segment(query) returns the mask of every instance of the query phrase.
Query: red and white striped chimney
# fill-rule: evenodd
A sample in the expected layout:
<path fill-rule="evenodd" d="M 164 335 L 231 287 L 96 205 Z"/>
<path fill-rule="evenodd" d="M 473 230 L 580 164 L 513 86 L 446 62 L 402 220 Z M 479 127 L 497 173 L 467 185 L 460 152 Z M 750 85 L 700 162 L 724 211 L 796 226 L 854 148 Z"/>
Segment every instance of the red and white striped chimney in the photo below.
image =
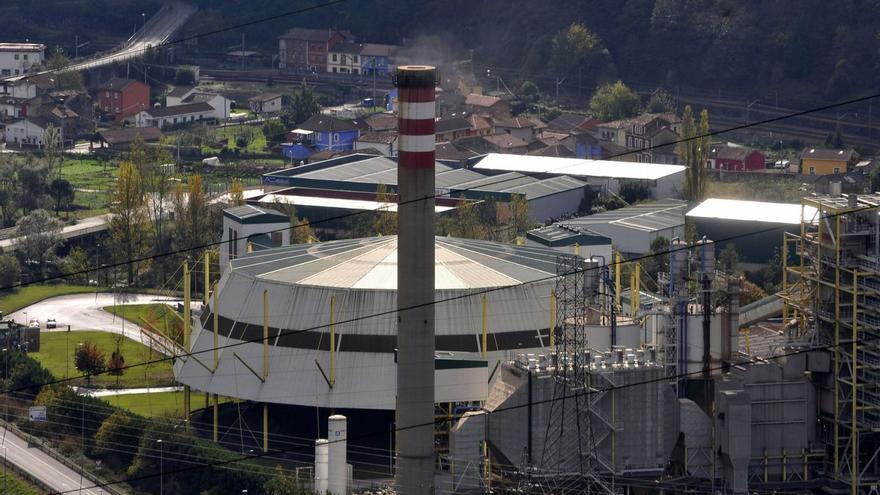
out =
<path fill-rule="evenodd" d="M 437 79 L 436 68 L 429 66 L 400 66 L 397 71 L 395 81 L 398 91 L 399 132 L 398 145 L 398 281 L 397 386 L 398 394 L 397 439 L 398 452 L 397 493 L 404 495 L 433 493 L 434 440 L 433 435 L 434 407 L 434 361 L 435 357 L 434 310 L 435 249 L 434 244 L 435 142 L 435 87 Z"/>

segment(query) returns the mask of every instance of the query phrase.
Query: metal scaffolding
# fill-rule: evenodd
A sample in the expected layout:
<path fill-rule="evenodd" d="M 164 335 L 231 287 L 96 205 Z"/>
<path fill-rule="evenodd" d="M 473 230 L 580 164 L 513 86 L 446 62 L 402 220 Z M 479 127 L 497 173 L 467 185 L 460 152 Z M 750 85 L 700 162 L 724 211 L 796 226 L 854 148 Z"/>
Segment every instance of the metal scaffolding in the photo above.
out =
<path fill-rule="evenodd" d="M 786 233 L 784 241 L 783 297 L 784 303 L 783 314 L 790 330 L 810 338 L 815 347 L 831 348 L 831 380 L 822 392 L 830 395 L 829 406 L 821 409 L 827 456 L 827 472 L 831 477 L 849 485 L 851 494 L 855 495 L 880 481 L 880 372 L 880 230 L 880 194 L 862 195 L 849 194 L 844 196 L 818 196 L 803 198 L 801 207 L 816 207 L 815 217 L 802 219 L 800 235 Z M 793 255 L 794 263 L 788 263 L 788 254 Z"/>

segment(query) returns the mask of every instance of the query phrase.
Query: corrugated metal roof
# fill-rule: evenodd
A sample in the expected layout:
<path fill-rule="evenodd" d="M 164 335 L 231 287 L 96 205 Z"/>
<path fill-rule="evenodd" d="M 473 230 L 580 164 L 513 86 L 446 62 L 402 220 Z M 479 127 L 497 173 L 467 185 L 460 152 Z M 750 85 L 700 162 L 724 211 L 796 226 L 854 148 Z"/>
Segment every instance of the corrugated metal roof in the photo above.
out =
<path fill-rule="evenodd" d="M 799 225 L 802 221 L 802 216 L 809 222 L 816 216 L 817 208 L 807 205 L 776 203 L 713 198 L 709 198 L 687 212 L 686 216 L 697 218 L 710 218 L 728 220 L 735 220 L 751 222 L 790 224 Z"/>
<path fill-rule="evenodd" d="M 611 224 L 633 229 L 650 232 L 684 226 L 684 214 L 688 204 L 684 201 L 668 199 L 649 203 L 644 203 L 582 217 L 573 218 L 559 222 L 559 224 L 577 227 L 588 227 L 592 225 Z"/>
<path fill-rule="evenodd" d="M 378 290 L 396 290 L 397 278 L 397 236 L 385 236 L 365 239 L 334 241 L 311 245 L 297 245 L 248 254 L 231 262 L 232 271 L 260 279 L 299 285 Z M 557 252 L 544 248 L 516 246 L 485 241 L 438 237 L 435 244 L 436 262 L 436 286 L 438 290 L 483 288 L 509 286 L 541 280 L 555 275 Z"/>
<path fill-rule="evenodd" d="M 521 155 L 490 153 L 478 161 L 474 167 L 476 169 L 509 171 L 527 173 L 547 173 L 576 176 L 627 179 L 654 180 L 683 172 L 686 167 L 679 165 L 672 165 L 602 160 L 590 160 L 571 158 L 563 158 L 528 155 Z"/>

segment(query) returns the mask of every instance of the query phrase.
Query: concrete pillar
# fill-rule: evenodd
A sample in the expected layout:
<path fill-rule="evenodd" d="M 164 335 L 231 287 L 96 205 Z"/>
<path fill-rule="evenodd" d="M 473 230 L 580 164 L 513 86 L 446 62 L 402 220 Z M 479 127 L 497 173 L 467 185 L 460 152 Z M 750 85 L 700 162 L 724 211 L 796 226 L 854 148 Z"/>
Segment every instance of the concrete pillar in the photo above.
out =
<path fill-rule="evenodd" d="M 436 68 L 429 66 L 400 66 L 394 79 L 398 90 L 399 112 L 398 184 L 399 190 L 398 221 L 398 329 L 397 342 L 398 354 L 397 385 L 398 389 L 397 434 L 399 450 L 396 481 L 398 493 L 402 495 L 433 494 L 434 340 L 434 304 L 435 256 L 434 239 L 435 149 L 435 87 L 437 79 Z"/>

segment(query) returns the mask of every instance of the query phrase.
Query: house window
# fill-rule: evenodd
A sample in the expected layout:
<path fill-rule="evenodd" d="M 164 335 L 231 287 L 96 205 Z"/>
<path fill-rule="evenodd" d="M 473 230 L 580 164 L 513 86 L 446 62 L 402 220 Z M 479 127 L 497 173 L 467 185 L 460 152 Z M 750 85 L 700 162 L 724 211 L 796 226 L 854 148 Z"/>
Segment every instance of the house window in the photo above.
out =
<path fill-rule="evenodd" d="M 809 175 L 815 175 L 815 167 L 811 166 L 810 168 L 809 166 Z"/>
<path fill-rule="evenodd" d="M 105 92 L 105 97 L 109 99 L 110 97 L 110 92 L 108 91 Z"/>
<path fill-rule="evenodd" d="M 119 93 L 115 93 L 113 94 L 114 98 L 114 99 L 118 100 L 119 96 Z"/>
<path fill-rule="evenodd" d="M 20 55 L 19 54 L 15 54 L 14 56 L 14 60 L 18 60 L 20 59 Z"/>
<path fill-rule="evenodd" d="M 28 54 L 24 54 L 23 57 L 23 58 L 26 62 L 28 59 Z"/>
<path fill-rule="evenodd" d="M 15 75 L 19 75 L 20 74 L 20 70 L 19 69 L 15 69 L 14 72 Z"/>
<path fill-rule="evenodd" d="M 335 133 L 333 137 L 333 139 L 335 142 L 339 142 L 340 140 L 340 135 L 339 133 Z"/>
<path fill-rule="evenodd" d="M 353 61 L 354 63 L 358 63 L 359 61 L 359 57 L 356 55 L 353 56 Z"/>
<path fill-rule="evenodd" d="M 840 173 L 840 168 L 838 167 L 834 167 L 833 169 L 833 173 L 836 174 Z"/>
<path fill-rule="evenodd" d="M 0 75 L 7 76 L 11 75 L 11 73 L 10 69 L 2 69 L 2 71 L 0 71 Z"/>
<path fill-rule="evenodd" d="M 354 74 L 359 74 L 359 70 L 358 68 L 354 68 L 353 71 Z"/>
<path fill-rule="evenodd" d="M 333 73 L 336 73 L 337 72 L 337 68 L 335 67 L 333 67 L 332 70 Z"/>
<path fill-rule="evenodd" d="M 337 62 L 338 58 L 338 55 L 334 53 L 333 55 L 332 53 L 332 60 L 333 62 Z"/>

